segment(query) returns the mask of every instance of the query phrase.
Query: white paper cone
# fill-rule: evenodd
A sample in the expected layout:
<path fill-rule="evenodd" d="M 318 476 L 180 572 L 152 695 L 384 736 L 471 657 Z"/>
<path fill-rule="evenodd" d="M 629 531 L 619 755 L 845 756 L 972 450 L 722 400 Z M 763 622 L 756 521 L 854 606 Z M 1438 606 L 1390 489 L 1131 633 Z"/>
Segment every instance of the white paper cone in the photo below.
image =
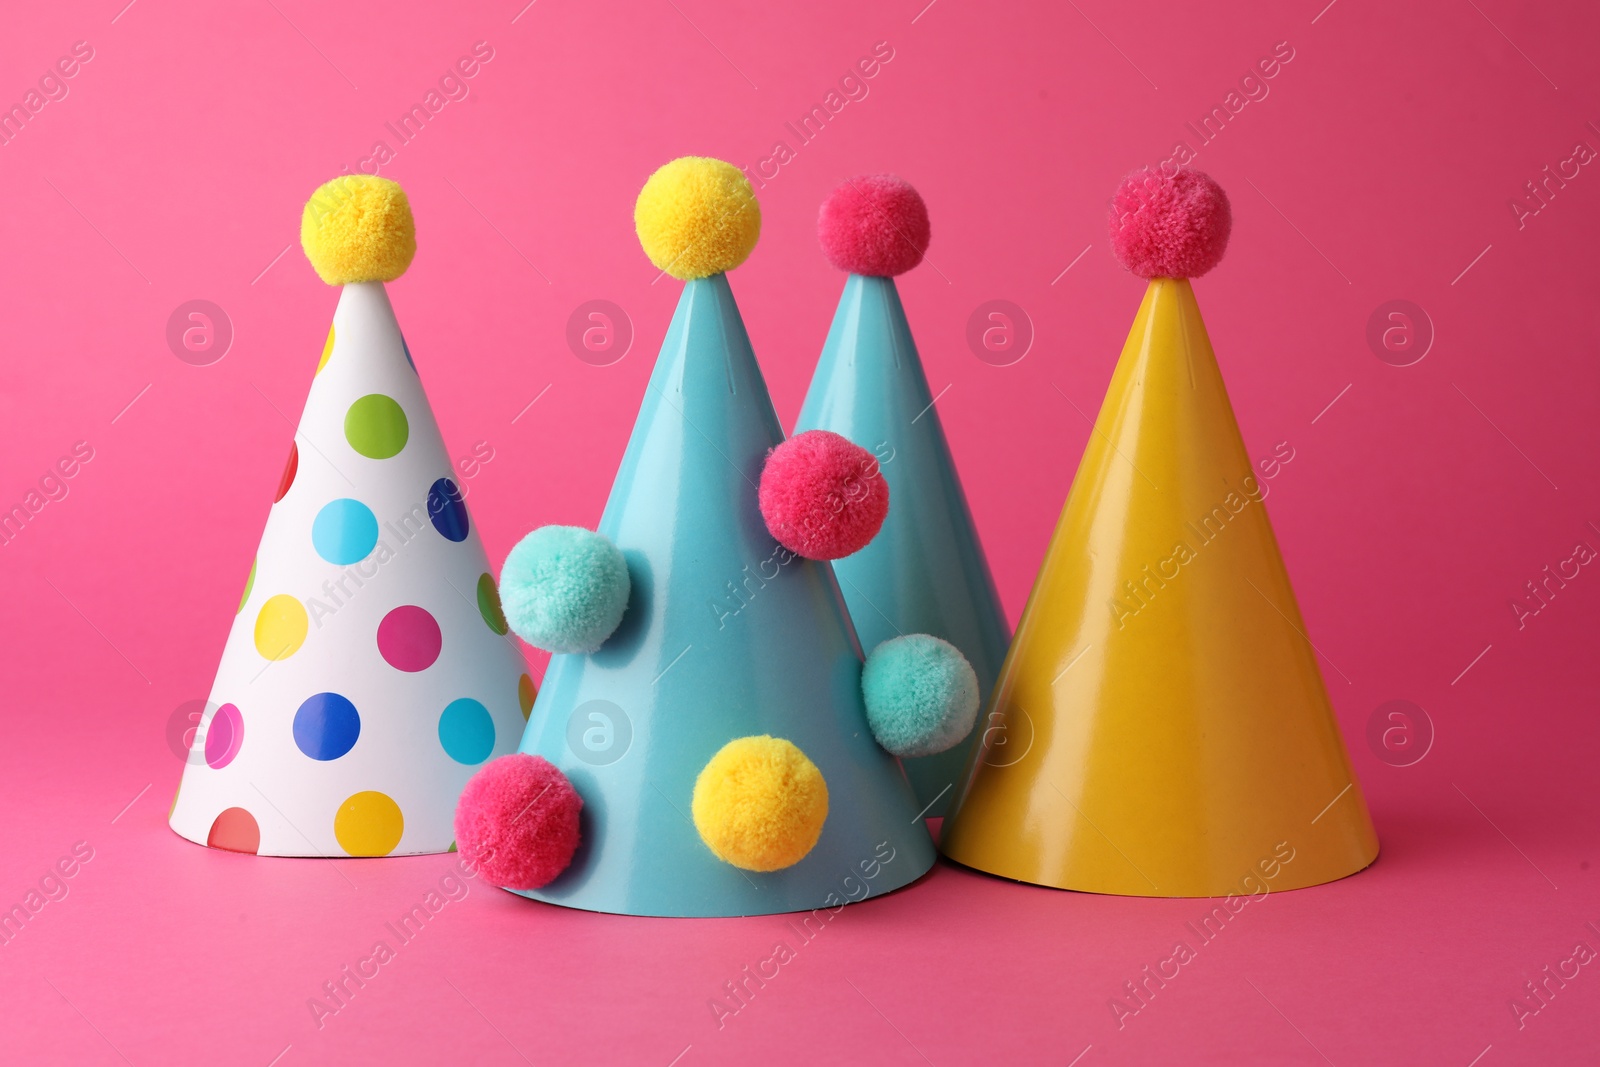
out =
<path fill-rule="evenodd" d="M 485 552 L 460 497 L 459 483 L 381 282 L 345 285 L 325 354 L 309 393 L 280 497 L 270 512 L 239 613 L 232 628 L 170 818 L 174 831 L 198 843 L 266 855 L 329 856 L 438 853 L 452 847 L 455 802 L 470 776 L 487 760 L 516 750 L 533 690 L 520 652 L 508 637 Z"/>

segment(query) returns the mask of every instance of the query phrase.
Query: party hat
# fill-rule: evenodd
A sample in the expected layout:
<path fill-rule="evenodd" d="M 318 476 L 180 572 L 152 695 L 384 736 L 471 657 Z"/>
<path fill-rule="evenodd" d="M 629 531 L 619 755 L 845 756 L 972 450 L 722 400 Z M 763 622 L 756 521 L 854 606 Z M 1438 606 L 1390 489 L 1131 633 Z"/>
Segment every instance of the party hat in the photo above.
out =
<path fill-rule="evenodd" d="M 1112 205 L 1111 244 L 1126 267 L 1150 281 L 990 704 L 984 737 L 943 833 L 941 848 L 960 863 L 1007 877 L 1062 888 L 1142 896 L 1240 896 L 1320 884 L 1360 871 L 1375 859 L 1379 846 L 1262 501 L 1269 491 L 1247 454 L 1189 281 L 1220 261 L 1232 219 L 1225 195 L 1205 174 L 1140 171 L 1126 179 Z"/>
<path fill-rule="evenodd" d="M 402 275 L 416 250 L 411 212 L 403 191 L 394 182 L 365 176 L 338 178 L 316 191 L 302 217 L 302 244 L 322 280 L 344 287 L 170 818 L 172 829 L 192 841 L 232 851 L 291 856 L 363 856 L 444 852 L 452 848 L 454 803 L 478 764 L 514 749 L 534 694 L 519 651 L 511 641 L 486 557 L 383 284 Z"/>
<path fill-rule="evenodd" d="M 929 241 L 929 219 L 922 199 L 909 184 L 891 175 L 853 177 L 838 187 L 821 207 L 818 232 L 826 255 L 848 278 L 795 430 L 820 429 L 836 432 L 873 450 L 895 501 L 879 536 L 867 547 L 833 563 L 863 646 L 869 650 L 898 635 L 922 631 L 946 639 L 963 653 L 978 677 L 980 700 L 987 699 L 1009 642 L 1005 619 L 893 278 L 920 263 Z M 979 735 L 977 728 L 942 754 L 905 759 L 904 767 L 928 816 L 943 815 Z"/>
<path fill-rule="evenodd" d="M 487 878 L 536 899 L 591 910 L 647 915 L 724 916 L 833 908 L 905 885 L 929 870 L 935 852 L 906 777 L 877 739 L 896 745 L 928 743 L 945 729 L 964 736 L 976 712 L 976 682 L 958 652 L 928 636 L 896 646 L 864 670 L 857 640 L 827 557 L 859 549 L 880 528 L 889 493 L 866 451 L 834 434 L 807 434 L 785 442 L 725 272 L 744 261 L 759 237 L 760 209 L 739 170 L 717 160 L 686 157 L 663 166 L 644 186 L 634 212 L 641 243 L 657 267 L 686 281 L 597 532 L 564 526 L 536 529 L 513 550 L 501 574 L 507 616 L 516 632 L 553 655 L 519 755 L 494 761 L 469 784 L 457 818 L 460 847 Z"/>

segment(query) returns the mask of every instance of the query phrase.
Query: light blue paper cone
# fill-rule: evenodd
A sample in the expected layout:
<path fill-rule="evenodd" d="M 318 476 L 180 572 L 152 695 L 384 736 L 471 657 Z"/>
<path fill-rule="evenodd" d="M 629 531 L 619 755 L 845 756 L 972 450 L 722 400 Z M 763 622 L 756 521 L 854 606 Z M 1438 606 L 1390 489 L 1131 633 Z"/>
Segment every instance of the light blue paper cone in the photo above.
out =
<path fill-rule="evenodd" d="M 569 869 L 530 898 L 596 911 L 662 916 L 728 916 L 812 910 L 886 892 L 919 878 L 934 862 L 934 850 L 904 772 L 872 739 L 861 700 L 859 647 L 830 565 L 787 556 L 766 530 L 756 499 L 765 454 L 784 439 L 725 274 L 688 282 L 666 336 L 599 528 L 619 546 L 628 562 L 633 594 L 621 627 L 595 655 L 553 655 L 520 749 L 548 759 L 563 771 L 583 798 L 582 842 Z M 713 856 L 690 819 L 693 788 L 700 770 L 730 739 L 761 734 L 789 739 L 809 756 L 827 780 L 830 809 L 820 840 L 804 860 L 771 874 L 743 871 Z"/>
<path fill-rule="evenodd" d="M 1010 640 L 1005 619 L 893 279 L 851 274 L 845 287 L 795 430 L 828 429 L 875 453 L 890 487 L 890 509 L 880 534 L 864 549 L 832 564 L 864 648 L 869 652 L 881 641 L 904 634 L 928 633 L 951 642 L 966 656 L 978 677 L 981 702 L 986 702 Z M 965 740 L 944 754 L 905 760 L 905 769 L 928 816 L 942 815 L 984 726 L 982 718 Z"/>

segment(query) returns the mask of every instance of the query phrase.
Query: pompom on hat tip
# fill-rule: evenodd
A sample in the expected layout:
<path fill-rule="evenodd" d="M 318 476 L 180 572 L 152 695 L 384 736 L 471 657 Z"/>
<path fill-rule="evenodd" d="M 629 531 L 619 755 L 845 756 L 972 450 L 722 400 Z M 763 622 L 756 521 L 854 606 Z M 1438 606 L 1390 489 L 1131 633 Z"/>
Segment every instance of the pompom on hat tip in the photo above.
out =
<path fill-rule="evenodd" d="M 931 235 L 928 212 L 921 195 L 907 182 L 891 173 L 850 178 L 837 187 L 819 209 L 818 236 L 827 260 L 840 271 L 868 276 L 893 277 L 911 270 L 923 260 Z"/>
<path fill-rule="evenodd" d="M 666 163 L 649 177 L 636 200 L 634 215 L 637 235 L 648 258 L 659 270 L 685 281 L 721 274 L 742 264 L 754 248 L 760 236 L 761 210 L 748 180 L 735 166 L 715 158 L 687 156 Z"/>
<path fill-rule="evenodd" d="M 304 206 L 301 224 L 301 242 L 305 254 L 322 280 L 331 285 L 375 281 L 388 282 L 403 276 L 416 252 L 415 227 L 408 199 L 399 183 L 369 175 L 342 175 L 319 187 Z"/>
<path fill-rule="evenodd" d="M 1231 232 L 1231 208 L 1227 195 L 1213 178 L 1201 172 L 1184 168 L 1169 174 L 1164 169 L 1145 167 L 1126 175 L 1113 197 L 1107 222 L 1113 254 L 1126 269 L 1139 277 L 1188 279 L 1207 273 L 1221 261 Z"/>

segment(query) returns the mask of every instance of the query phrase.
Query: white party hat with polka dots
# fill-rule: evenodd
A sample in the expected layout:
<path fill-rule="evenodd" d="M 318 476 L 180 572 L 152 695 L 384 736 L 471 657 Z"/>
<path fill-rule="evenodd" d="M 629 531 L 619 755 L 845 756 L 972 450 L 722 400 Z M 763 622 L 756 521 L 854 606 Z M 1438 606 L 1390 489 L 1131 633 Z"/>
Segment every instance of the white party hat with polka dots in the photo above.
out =
<path fill-rule="evenodd" d="M 456 483 L 444 443 L 383 285 L 404 273 L 415 251 L 413 220 L 404 192 L 390 180 L 348 175 L 320 188 L 304 210 L 301 243 L 321 278 L 344 288 L 169 820 L 178 835 L 215 848 L 266 855 L 343 857 L 447 852 L 453 845 L 452 816 L 461 790 L 481 763 L 515 750 L 534 696 L 521 654 L 511 641 L 484 550 Z"/>

